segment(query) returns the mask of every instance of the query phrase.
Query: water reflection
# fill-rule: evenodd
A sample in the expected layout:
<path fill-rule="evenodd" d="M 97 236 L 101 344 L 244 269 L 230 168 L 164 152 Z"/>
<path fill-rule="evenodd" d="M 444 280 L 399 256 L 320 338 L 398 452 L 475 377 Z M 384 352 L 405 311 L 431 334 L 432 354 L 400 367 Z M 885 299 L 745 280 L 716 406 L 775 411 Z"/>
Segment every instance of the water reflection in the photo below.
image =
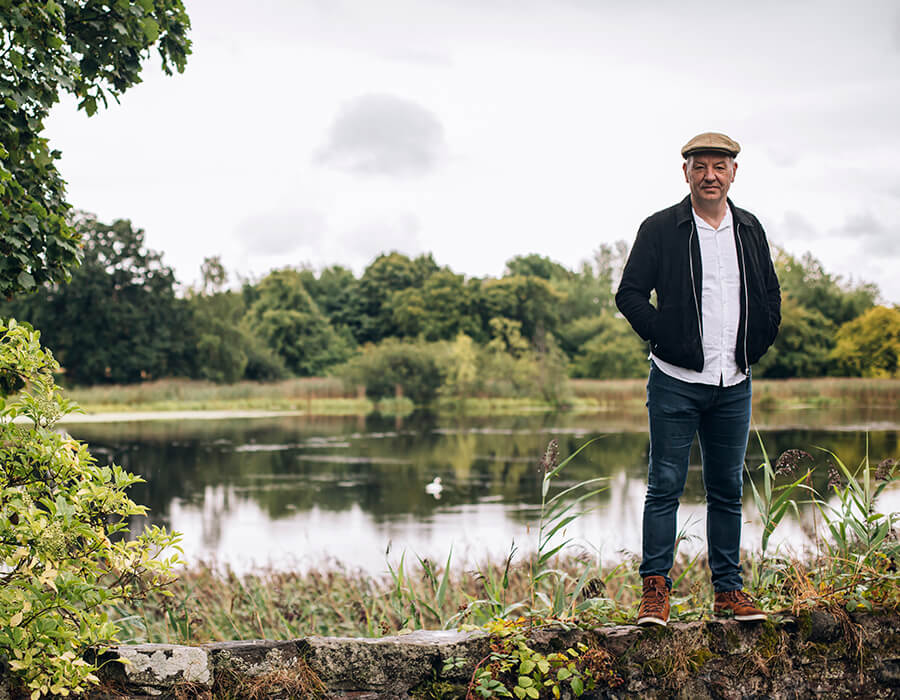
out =
<path fill-rule="evenodd" d="M 262 565 L 301 569 L 333 562 L 375 573 L 384 572 L 386 549 L 395 562 L 401 552 L 444 561 L 452 545 L 455 563 L 470 565 L 487 556 L 503 557 L 514 539 L 522 551 L 534 546 L 533 524 L 539 502 L 538 460 L 551 436 L 559 439 L 562 455 L 568 455 L 591 437 L 603 436 L 566 467 L 560 486 L 598 476 L 608 477 L 610 486 L 592 501 L 592 511 L 571 525 L 567 534 L 580 539 L 585 547 L 610 559 L 639 550 L 648 443 L 644 416 L 603 414 L 465 419 L 418 417 L 411 419 L 294 417 L 209 421 L 73 424 L 70 433 L 89 442 L 99 460 L 115 461 L 146 479 L 131 495 L 150 509 L 148 520 L 181 531 L 186 558 L 224 561 L 240 570 Z M 858 465 L 868 449 L 873 458 L 898 457 L 898 424 L 881 410 L 882 425 L 866 434 L 859 426 L 866 416 L 853 416 L 844 424 L 834 424 L 834 417 L 809 413 L 806 426 L 795 411 L 789 417 L 758 416 L 764 446 L 772 458 L 787 448 L 802 448 L 815 456 L 814 486 L 825 491 L 828 455 L 815 447 L 828 447 L 850 465 Z M 678 521 L 692 533 L 703 535 L 705 513 L 697 445 Z M 782 524 L 777 535 L 798 548 L 810 540 L 811 514 L 808 508 L 799 518 Z M 760 538 L 747 488 L 745 545 L 754 546 Z M 751 468 L 762 462 L 762 446 L 752 435 L 747 460 Z M 424 488 L 437 476 L 444 486 L 439 501 Z M 684 544 L 689 552 L 703 547 L 702 539 Z M 892 510 L 900 509 L 896 492 L 892 494 Z M 774 429 L 779 420 L 792 428 Z"/>

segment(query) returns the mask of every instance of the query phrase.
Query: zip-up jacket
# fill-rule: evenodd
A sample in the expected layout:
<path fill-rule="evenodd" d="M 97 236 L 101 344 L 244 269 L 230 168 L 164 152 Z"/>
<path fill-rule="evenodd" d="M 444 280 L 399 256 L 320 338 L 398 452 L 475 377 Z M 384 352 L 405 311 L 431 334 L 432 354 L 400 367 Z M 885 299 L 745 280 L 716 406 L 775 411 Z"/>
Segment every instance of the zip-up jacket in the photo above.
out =
<path fill-rule="evenodd" d="M 647 218 L 641 225 L 627 261 L 616 296 L 616 305 L 641 338 L 649 342 L 653 353 L 661 359 L 684 368 L 701 371 L 704 365 L 702 334 L 702 262 L 690 197 Z M 751 365 L 761 358 L 775 340 L 781 320 L 780 305 L 780 290 L 763 227 L 754 215 L 733 205 L 729 198 L 728 203 L 733 214 L 735 244 L 740 274 L 740 312 L 735 357 L 738 367 L 747 375 Z M 650 304 L 649 297 L 654 288 L 657 295 L 657 307 Z"/>

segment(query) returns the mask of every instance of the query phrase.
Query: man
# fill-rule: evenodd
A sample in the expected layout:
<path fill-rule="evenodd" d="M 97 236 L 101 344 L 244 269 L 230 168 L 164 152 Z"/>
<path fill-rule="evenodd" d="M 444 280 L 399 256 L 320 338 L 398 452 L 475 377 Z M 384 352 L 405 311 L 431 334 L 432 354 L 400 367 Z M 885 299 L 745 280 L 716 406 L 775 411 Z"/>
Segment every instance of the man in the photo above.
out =
<path fill-rule="evenodd" d="M 763 355 L 776 337 L 780 321 L 780 291 L 763 228 L 755 216 L 735 206 L 727 196 L 736 173 L 739 144 L 721 133 L 703 133 L 690 140 L 682 149 L 683 171 L 691 193 L 683 201 L 644 220 L 628 258 L 616 297 L 617 306 L 641 338 L 650 342 L 651 366 L 647 388 L 650 441 L 648 489 L 644 504 L 642 559 L 643 594 L 637 622 L 642 625 L 667 625 L 677 510 L 686 479 L 691 444 L 696 433 L 699 437 L 706 494 L 708 559 L 715 593 L 714 611 L 743 621 L 764 620 L 766 616 L 742 589 L 740 550 L 743 469 L 750 424 L 751 400 L 750 366 Z M 649 302 L 651 290 L 656 290 L 656 307 Z"/>

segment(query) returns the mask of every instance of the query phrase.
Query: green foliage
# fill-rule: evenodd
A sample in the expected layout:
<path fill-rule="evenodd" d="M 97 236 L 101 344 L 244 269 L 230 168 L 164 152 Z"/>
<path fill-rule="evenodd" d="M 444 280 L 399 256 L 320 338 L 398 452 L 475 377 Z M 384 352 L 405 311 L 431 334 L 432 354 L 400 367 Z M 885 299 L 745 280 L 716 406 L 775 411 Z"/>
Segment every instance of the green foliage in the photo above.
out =
<path fill-rule="evenodd" d="M 825 375 L 829 364 L 829 353 L 834 346 L 834 324 L 825 317 L 820 311 L 803 306 L 791 295 L 785 294 L 782 299 L 782 321 L 779 333 L 773 345 L 760 361 L 754 370 L 754 374 L 769 378 L 814 377 Z"/>
<path fill-rule="evenodd" d="M 474 342 L 470 336 L 460 333 L 449 347 L 444 357 L 444 381 L 441 391 L 443 395 L 464 399 L 473 396 L 478 386 L 478 370 L 479 354 Z"/>
<path fill-rule="evenodd" d="M 134 228 L 129 220 L 116 220 L 110 225 L 99 223 L 93 215 L 81 214 L 75 218 L 74 227 L 84 244 L 83 264 L 74 272 L 70 283 L 43 287 L 33 294 L 0 307 L 1 315 L 21 318 L 42 329 L 44 342 L 53 348 L 70 382 L 83 384 L 139 382 L 146 379 L 189 374 L 193 340 L 186 301 L 176 298 L 174 272 L 163 263 L 162 254 L 145 248 L 143 230 Z"/>
<path fill-rule="evenodd" d="M 310 376 L 320 374 L 327 368 L 348 358 L 349 348 L 323 315 L 305 288 L 300 271 L 288 268 L 273 271 L 257 285 L 257 297 L 247 312 L 247 322 L 249 329 L 263 339 L 268 347 L 283 359 L 287 368 L 298 376 Z"/>
<path fill-rule="evenodd" d="M 376 346 L 366 346 L 362 352 L 335 371 L 350 385 L 364 385 L 368 399 L 375 401 L 395 396 L 399 387 L 401 394 L 419 405 L 428 405 L 436 399 L 444 378 L 439 359 L 439 349 L 433 345 L 418 343 L 406 343 L 390 339 Z"/>
<path fill-rule="evenodd" d="M 647 371 L 647 347 L 633 331 L 624 319 L 607 312 L 592 318 L 578 319 L 571 328 L 563 332 L 563 337 L 568 337 L 570 347 L 575 349 L 572 365 L 572 376 L 576 377 L 606 379 L 615 379 L 645 376 Z"/>
<path fill-rule="evenodd" d="M 65 221 L 69 207 L 65 200 L 65 184 L 54 163 L 60 156 L 41 135 L 46 117 L 62 91 L 78 96 L 80 108 L 92 116 L 99 103 L 106 105 L 108 95 L 115 99 L 140 80 L 141 62 L 156 45 L 166 73 L 183 70 L 191 46 L 186 34 L 190 23 L 181 0 L 123 1 L 102 5 L 86 0 L 0 0 L 0 154 L 0 298 L 31 291 L 42 284 L 64 282 L 80 258 L 77 232 Z"/>
<path fill-rule="evenodd" d="M 55 420 L 73 408 L 54 385 L 52 374 L 58 367 L 51 354 L 41 348 L 38 332 L 12 321 L 0 328 L 0 372 L 23 379 L 28 388 L 15 396 L 0 400 L 0 558 L 0 650 L 8 658 L 11 670 L 35 700 L 43 695 L 69 695 L 97 682 L 95 667 L 81 659 L 87 648 L 101 648 L 115 641 L 118 628 L 105 609 L 112 604 L 134 603 L 148 591 L 165 585 L 178 556 L 161 558 L 163 550 L 175 547 L 179 537 L 154 527 L 129 542 L 120 536 L 128 528 L 127 518 L 147 513 L 125 495 L 128 487 L 141 480 L 116 465 L 100 467 L 85 445 L 54 429 Z M 11 422 L 17 416 L 31 420 L 30 427 Z"/>
<path fill-rule="evenodd" d="M 491 652 L 484 666 L 475 670 L 469 688 L 473 696 L 485 698 L 507 697 L 522 700 L 551 696 L 559 699 L 563 692 L 578 697 L 597 688 L 616 687 L 624 682 L 615 672 L 611 655 L 603 649 L 591 649 L 582 642 L 561 652 L 542 653 L 530 648 L 522 620 L 513 622 L 498 620 L 485 626 L 492 635 Z"/>
<path fill-rule="evenodd" d="M 536 277 L 527 277 L 518 275 L 497 279 L 487 279 L 481 282 L 481 304 L 485 319 L 504 318 L 520 323 L 522 335 L 527 339 L 533 339 L 540 330 L 553 333 L 559 322 L 558 308 L 565 298 L 549 281 Z"/>
<path fill-rule="evenodd" d="M 827 273 L 820 262 L 807 251 L 799 260 L 780 248 L 776 253 L 774 263 L 783 294 L 790 296 L 799 304 L 809 310 L 817 312 L 837 326 L 857 317 L 875 304 L 878 296 L 878 290 L 875 284 L 844 282 L 840 277 Z"/>
<path fill-rule="evenodd" d="M 530 563 L 531 583 L 531 606 L 532 614 L 539 609 L 548 617 L 559 617 L 569 608 L 570 615 L 574 610 L 575 603 L 586 581 L 586 574 L 577 581 L 573 591 L 566 590 L 567 574 L 550 566 L 554 558 L 572 542 L 572 538 L 562 540 L 554 539 L 556 535 L 565 536 L 566 527 L 584 513 L 580 508 L 583 503 L 605 489 L 595 487 L 607 479 L 599 477 L 576 483 L 549 497 L 553 480 L 570 461 L 597 439 L 585 443 L 560 463 L 559 458 L 559 445 L 555 439 L 551 440 L 541 461 L 541 501 L 537 529 L 537 547 Z M 550 585 L 549 595 L 540 585 L 545 581 Z M 539 601 L 542 607 L 537 607 Z"/>
<path fill-rule="evenodd" d="M 532 253 L 532 254 L 516 256 L 507 261 L 505 276 L 537 277 L 549 281 L 562 280 L 571 277 L 572 273 L 562 265 L 544 256 Z"/>
<path fill-rule="evenodd" d="M 418 289 L 439 269 L 430 254 L 413 259 L 395 251 L 377 257 L 364 272 L 357 286 L 352 310 L 347 319 L 354 337 L 358 343 L 376 342 L 388 337 L 404 337 L 404 332 L 397 325 L 394 319 L 395 303 L 395 294 L 411 288 Z"/>
<path fill-rule="evenodd" d="M 458 275 L 445 268 L 435 272 L 426 279 L 420 288 L 412 287 L 394 293 L 392 297 L 393 321 L 400 334 L 405 337 L 422 337 L 427 341 L 450 340 L 460 332 L 475 337 L 483 337 L 483 331 L 476 315 L 477 308 L 474 285 L 467 284 L 462 275 Z"/>
<path fill-rule="evenodd" d="M 271 381 L 284 378 L 289 374 L 282 358 L 269 348 L 261 337 L 254 333 L 243 320 L 246 310 L 243 295 L 228 290 L 209 293 L 204 290 L 214 290 L 228 277 L 220 262 L 210 270 L 207 266 L 211 259 L 207 259 L 201 269 L 204 278 L 203 291 L 191 294 L 187 300 L 191 317 L 190 328 L 195 339 L 191 375 L 219 383 L 233 383 L 245 378 L 263 381 Z M 207 279 L 210 272 L 215 275 L 215 280 Z"/>
<path fill-rule="evenodd" d="M 825 450 L 835 462 L 830 467 L 828 488 L 831 499 L 812 488 L 811 469 L 797 477 L 799 462 L 811 456 L 794 448 L 782 454 L 773 468 L 763 447 L 764 458 L 762 487 L 751 481 L 753 497 L 764 526 L 760 558 L 751 560 L 754 588 L 758 595 L 776 605 L 783 605 L 786 594 L 793 609 L 840 606 L 849 610 L 900 607 L 900 575 L 896 563 L 900 557 L 900 547 L 895 528 L 898 521 L 898 513 L 881 513 L 878 509 L 878 497 L 900 478 L 897 460 L 889 458 L 872 468 L 867 454 L 854 472 L 833 452 Z M 789 508 L 796 511 L 799 503 L 811 503 L 823 518 L 826 537 L 822 538 L 815 519 L 816 554 L 807 563 L 779 556 L 766 557 L 768 540 Z M 799 502 L 791 496 L 799 488 L 807 494 L 803 502 Z M 775 486 L 778 477 L 788 482 Z"/>
<path fill-rule="evenodd" d="M 877 306 L 870 309 L 857 318 L 842 325 L 838 330 L 836 336 L 836 344 L 830 355 L 838 373 L 854 376 L 875 377 L 896 377 L 900 371 L 900 309 Z"/>
<path fill-rule="evenodd" d="M 831 455 L 840 471 L 834 471 L 829 486 L 837 503 L 817 501 L 817 505 L 822 515 L 831 538 L 825 543 L 831 557 L 850 566 L 852 572 L 867 564 L 872 564 L 875 553 L 881 551 L 885 559 L 896 559 L 900 554 L 900 544 L 892 535 L 894 526 L 900 519 L 900 513 L 878 513 L 877 500 L 881 493 L 893 483 L 900 480 L 900 471 L 893 460 L 885 460 L 880 470 L 873 468 L 867 455 L 856 471 L 852 472 L 836 454 L 826 451 Z"/>
<path fill-rule="evenodd" d="M 773 532 L 790 508 L 799 519 L 797 501 L 792 496 L 797 488 L 813 491 L 808 483 L 812 471 L 808 471 L 792 483 L 776 485 L 776 478 L 778 474 L 770 461 L 761 438 L 757 432 L 764 459 L 758 470 L 762 472 L 762 488 L 757 487 L 747 467 L 754 502 L 763 525 L 763 530 L 760 546 L 761 557 L 764 561 L 769 540 Z"/>

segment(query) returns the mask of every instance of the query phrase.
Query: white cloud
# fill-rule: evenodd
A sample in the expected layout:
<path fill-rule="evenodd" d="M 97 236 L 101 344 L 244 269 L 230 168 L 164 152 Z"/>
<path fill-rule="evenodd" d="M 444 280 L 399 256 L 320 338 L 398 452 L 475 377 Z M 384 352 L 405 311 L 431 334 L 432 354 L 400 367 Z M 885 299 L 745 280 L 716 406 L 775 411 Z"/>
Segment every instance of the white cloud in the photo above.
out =
<path fill-rule="evenodd" d="M 443 126 L 429 110 L 411 101 L 385 94 L 369 94 L 355 98 L 344 105 L 332 125 L 326 142 L 317 155 L 316 161 L 355 173 L 367 175 L 410 176 L 427 174 L 438 166 L 445 149 Z"/>

